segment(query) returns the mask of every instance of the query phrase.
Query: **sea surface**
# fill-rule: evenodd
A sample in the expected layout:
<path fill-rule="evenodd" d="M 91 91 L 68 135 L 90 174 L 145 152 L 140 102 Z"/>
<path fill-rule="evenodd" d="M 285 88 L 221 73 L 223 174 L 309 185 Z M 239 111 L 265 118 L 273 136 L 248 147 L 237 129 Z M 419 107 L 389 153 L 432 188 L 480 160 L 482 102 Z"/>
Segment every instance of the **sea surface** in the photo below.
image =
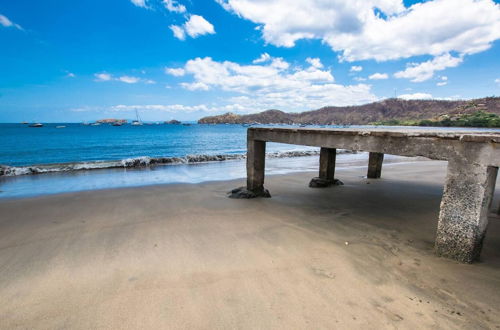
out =
<path fill-rule="evenodd" d="M 245 178 L 246 127 L 241 125 L 199 125 L 194 123 L 189 125 L 173 125 L 113 126 L 109 125 L 91 126 L 79 124 L 46 124 L 40 128 L 32 128 L 22 124 L 0 124 L 0 171 L 0 198 L 15 198 L 76 191 L 171 183 L 196 183 L 208 181 Z M 270 158 L 266 163 L 266 174 L 283 174 L 301 171 L 317 170 L 319 148 L 272 143 L 267 143 L 267 152 Z M 367 154 L 339 154 L 338 165 L 352 166 L 366 163 Z M 386 160 L 405 161 L 400 158 L 386 158 Z"/>
<path fill-rule="evenodd" d="M 118 126 L 105 125 L 95 126 L 87 126 L 80 124 L 46 124 L 40 128 L 32 128 L 22 124 L 0 124 L 0 165 L 21 166 L 43 164 L 53 164 L 71 162 L 84 162 L 108 160 L 119 160 L 142 157 L 183 157 L 189 155 L 201 155 L 244 154 L 246 150 L 246 127 L 239 125 L 203 125 L 193 124 L 189 126 L 179 125 L 152 125 L 134 126 L 130 125 Z M 270 143 L 267 151 L 304 150 L 308 148 L 288 145 L 281 145 Z M 63 128 L 55 128 L 62 125 L 67 126 Z"/>

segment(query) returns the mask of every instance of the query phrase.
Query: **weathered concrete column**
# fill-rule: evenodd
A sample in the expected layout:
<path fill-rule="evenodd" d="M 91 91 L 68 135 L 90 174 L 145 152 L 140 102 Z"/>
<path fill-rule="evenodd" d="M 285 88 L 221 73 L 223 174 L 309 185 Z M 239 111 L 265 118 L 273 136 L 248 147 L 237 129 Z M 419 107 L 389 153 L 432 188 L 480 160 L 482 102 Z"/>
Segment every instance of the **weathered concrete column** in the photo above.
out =
<path fill-rule="evenodd" d="M 266 142 L 262 141 L 252 140 L 247 140 L 247 160 L 246 164 L 247 170 L 247 189 L 254 192 L 258 193 L 264 189 L 265 163 L 265 158 Z"/>
<path fill-rule="evenodd" d="M 318 188 L 327 187 L 333 185 L 339 185 L 343 184 L 341 181 L 334 178 L 335 171 L 336 155 L 336 148 L 326 148 L 322 147 L 320 150 L 319 167 L 319 176 L 312 178 L 309 184 L 309 187 Z"/>
<path fill-rule="evenodd" d="M 369 159 L 367 177 L 370 178 L 376 179 L 381 177 L 382 163 L 383 163 L 384 155 L 383 153 L 371 152 L 369 154 Z"/>
<path fill-rule="evenodd" d="M 447 175 L 441 204 L 435 248 L 438 255 L 454 259 L 463 262 L 470 263 L 479 257 L 488 222 L 488 214 L 494 191 L 498 167 L 479 165 L 472 160 L 457 159 L 448 161 Z"/>
<path fill-rule="evenodd" d="M 246 162 L 247 174 L 247 186 L 234 189 L 229 193 L 229 198 L 246 198 L 267 197 L 271 197 L 269 191 L 264 188 L 265 164 L 265 160 L 266 142 L 252 139 L 247 139 L 247 158 Z"/>

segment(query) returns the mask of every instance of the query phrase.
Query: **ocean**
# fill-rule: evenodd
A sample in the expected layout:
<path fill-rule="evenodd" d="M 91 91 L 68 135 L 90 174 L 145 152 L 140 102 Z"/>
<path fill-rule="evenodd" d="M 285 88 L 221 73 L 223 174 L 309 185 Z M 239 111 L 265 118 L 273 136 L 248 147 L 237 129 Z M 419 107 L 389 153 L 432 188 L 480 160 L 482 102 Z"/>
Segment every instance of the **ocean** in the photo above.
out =
<path fill-rule="evenodd" d="M 190 124 L 190 126 L 178 125 L 152 125 L 134 126 L 130 125 L 116 126 L 107 125 L 93 126 L 87 126 L 80 124 L 46 124 L 40 128 L 32 128 L 22 124 L 0 124 L 0 165 L 21 166 L 44 164 L 52 164 L 72 162 L 84 162 L 120 160 L 143 157 L 184 157 L 188 155 L 231 155 L 244 154 L 246 150 L 246 127 L 239 125 L 206 125 Z M 284 145 L 269 144 L 268 151 L 273 152 L 291 150 L 304 150 L 308 148 Z M 62 125 L 67 126 L 63 128 L 55 128 Z"/>
<path fill-rule="evenodd" d="M 246 153 L 246 135 L 247 127 L 240 125 L 201 125 L 193 123 L 188 125 L 173 125 L 113 126 L 109 125 L 91 126 L 79 124 L 46 124 L 40 128 L 32 128 L 22 124 L 0 124 L 0 198 L 15 198 L 77 191 L 172 183 L 197 183 L 206 181 L 240 179 L 246 178 L 244 154 Z M 282 174 L 301 171 L 315 171 L 318 167 L 318 156 L 319 148 L 272 143 L 267 143 L 268 160 L 266 164 L 266 174 Z M 363 153 L 339 155 L 338 166 L 366 166 L 367 155 Z M 405 161 L 400 158 L 388 156 L 385 161 Z"/>
<path fill-rule="evenodd" d="M 22 124 L 0 124 L 0 198 L 23 197 L 82 190 L 112 188 L 176 182 L 191 183 L 244 177 L 245 170 L 243 158 L 246 152 L 246 127 L 239 125 L 199 125 L 194 123 L 187 125 L 170 125 L 166 124 L 134 126 L 130 125 L 116 126 L 106 125 L 94 126 L 71 123 L 49 123 L 40 128 L 32 128 Z M 317 154 L 318 148 L 270 143 L 266 150 L 275 158 L 283 158 L 289 156 L 305 156 Z M 274 169 L 276 173 L 286 172 L 286 161 Z M 175 166 L 161 166 L 166 164 Z"/>

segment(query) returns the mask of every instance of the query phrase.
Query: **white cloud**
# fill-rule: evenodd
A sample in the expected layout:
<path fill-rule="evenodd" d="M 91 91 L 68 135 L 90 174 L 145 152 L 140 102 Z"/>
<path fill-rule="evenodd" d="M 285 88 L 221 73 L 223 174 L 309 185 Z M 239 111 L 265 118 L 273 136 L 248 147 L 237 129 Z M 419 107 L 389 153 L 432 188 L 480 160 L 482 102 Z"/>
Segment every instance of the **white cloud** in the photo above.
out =
<path fill-rule="evenodd" d="M 368 79 L 373 80 L 381 80 L 388 79 L 388 75 L 385 73 L 375 73 L 371 75 L 368 78 Z"/>
<path fill-rule="evenodd" d="M 213 25 L 201 16 L 197 15 L 191 15 L 189 20 L 184 24 L 184 28 L 187 34 L 193 38 L 195 38 L 201 35 L 210 34 L 215 34 L 215 31 Z"/>
<path fill-rule="evenodd" d="M 163 0 L 163 3 L 166 9 L 171 12 L 181 13 L 185 13 L 186 11 L 186 7 L 183 5 L 174 0 Z"/>
<path fill-rule="evenodd" d="M 170 28 L 173 32 L 174 36 L 175 37 L 180 40 L 185 40 L 186 34 L 193 38 L 203 35 L 208 34 L 215 34 L 215 31 L 213 25 L 201 16 L 197 15 L 191 15 L 188 21 L 181 26 L 177 25 L 171 25 Z"/>
<path fill-rule="evenodd" d="M 458 66 L 463 61 L 463 57 L 454 57 L 449 54 L 443 54 L 443 55 L 435 57 L 431 60 L 425 62 L 419 63 L 409 63 L 404 71 L 395 72 L 394 76 L 397 78 L 402 78 L 411 79 L 412 82 L 422 82 L 427 80 L 433 77 L 435 71 L 439 71 L 444 70 L 447 68 L 454 67 Z"/>
<path fill-rule="evenodd" d="M 176 104 L 166 105 L 154 104 L 152 105 L 117 105 L 110 107 L 110 111 L 125 112 L 138 110 L 153 111 L 172 112 L 176 112 L 181 111 L 185 112 L 202 111 L 210 111 L 211 109 L 207 106 L 203 104 L 191 106 Z"/>
<path fill-rule="evenodd" d="M 130 0 L 134 5 L 142 8 L 148 8 L 147 5 L 147 0 Z"/>
<path fill-rule="evenodd" d="M 403 94 L 398 96 L 398 98 L 409 100 L 429 99 L 431 99 L 434 97 L 431 94 L 425 93 L 415 93 L 411 94 Z"/>
<path fill-rule="evenodd" d="M 438 86 L 443 86 L 447 85 L 448 81 L 448 77 L 446 76 L 441 76 L 439 77 L 440 81 L 435 84 Z"/>
<path fill-rule="evenodd" d="M 309 58 L 309 57 L 305 60 L 313 67 L 319 69 L 323 68 L 323 64 L 321 62 L 319 58 Z"/>
<path fill-rule="evenodd" d="M 260 57 L 252 61 L 252 63 L 256 64 L 261 63 L 267 62 L 267 61 L 271 60 L 271 56 L 267 53 L 264 53 L 260 55 Z"/>
<path fill-rule="evenodd" d="M 13 22 L 8 18 L 5 16 L 1 14 L 0 15 L 0 25 L 4 26 L 5 27 L 13 27 L 20 30 L 24 30 L 23 29 L 20 25 Z"/>
<path fill-rule="evenodd" d="M 67 72 L 66 77 L 69 78 L 73 78 L 77 76 L 75 74 L 71 72 Z"/>
<path fill-rule="evenodd" d="M 362 71 L 363 67 L 361 66 L 351 66 L 350 71 L 351 72 L 358 72 Z"/>
<path fill-rule="evenodd" d="M 500 84 L 500 78 L 498 78 L 494 80 L 495 83 Z"/>
<path fill-rule="evenodd" d="M 192 83 L 181 83 L 181 85 L 182 87 L 191 91 L 195 91 L 199 90 L 202 91 L 206 91 L 210 89 L 210 87 L 206 84 L 202 82 L 194 82 Z"/>
<path fill-rule="evenodd" d="M 165 71 L 168 74 L 179 77 L 184 75 L 185 74 L 185 70 L 182 68 L 166 68 Z"/>
<path fill-rule="evenodd" d="M 122 76 L 116 79 L 118 80 L 125 83 L 132 84 L 138 83 L 140 80 L 141 79 L 136 77 L 130 76 Z"/>
<path fill-rule="evenodd" d="M 312 65 L 305 69 L 298 66 L 292 66 L 281 58 L 274 58 L 265 56 L 266 64 L 259 64 L 243 65 L 228 61 L 218 62 L 209 57 L 195 59 L 187 61 L 183 68 L 185 75 L 193 77 L 192 81 L 179 84 L 184 88 L 193 91 L 200 90 L 204 91 L 209 90 L 227 92 L 229 96 L 223 99 L 224 107 L 229 107 L 238 111 L 253 112 L 274 108 L 278 108 L 289 111 L 313 109 L 329 105 L 342 105 L 359 104 L 377 100 L 376 96 L 372 94 L 370 85 L 363 84 L 349 85 L 334 84 L 334 78 L 330 70 L 324 70 L 318 67 L 321 62 L 314 59 L 307 61 Z"/>
<path fill-rule="evenodd" d="M 266 42 L 277 46 L 290 47 L 294 46 L 296 41 L 302 39 L 320 39 L 334 50 L 341 53 L 340 58 L 349 61 L 373 59 L 380 61 L 404 58 L 420 55 L 431 55 L 436 56 L 450 52 L 457 52 L 461 54 L 471 54 L 487 50 L 494 41 L 500 38 L 500 6 L 491 0 L 434 0 L 415 4 L 410 7 L 405 7 L 402 0 L 357 0 L 349 1 L 331 0 L 217 0 L 225 9 L 257 24 Z"/>
<path fill-rule="evenodd" d="M 123 82 L 129 84 L 133 84 L 141 82 L 148 84 L 152 84 L 157 83 L 153 80 L 147 79 L 142 79 L 137 77 L 124 75 L 119 77 L 114 77 L 113 75 L 103 72 L 105 73 L 97 73 L 93 75 L 96 77 L 95 81 L 99 82 L 114 81 L 118 81 Z"/>
<path fill-rule="evenodd" d="M 98 73 L 94 75 L 96 77 L 96 81 L 109 81 L 113 79 L 111 75 L 107 73 Z"/>
<path fill-rule="evenodd" d="M 180 40 L 185 40 L 185 32 L 182 26 L 175 25 L 171 25 L 169 28 L 171 29 L 174 35 L 174 37 Z"/>

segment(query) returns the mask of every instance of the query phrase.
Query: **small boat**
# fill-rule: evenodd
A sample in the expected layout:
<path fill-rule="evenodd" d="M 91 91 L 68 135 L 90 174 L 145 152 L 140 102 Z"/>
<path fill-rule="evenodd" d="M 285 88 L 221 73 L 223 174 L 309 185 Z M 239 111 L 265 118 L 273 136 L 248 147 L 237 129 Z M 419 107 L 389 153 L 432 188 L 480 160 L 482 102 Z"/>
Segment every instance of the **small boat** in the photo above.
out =
<path fill-rule="evenodd" d="M 91 124 L 87 122 L 83 122 L 82 125 L 87 126 L 89 126 Z"/>
<path fill-rule="evenodd" d="M 36 128 L 43 127 L 43 124 L 39 123 L 35 123 L 31 124 L 27 127 L 34 127 Z"/>
<path fill-rule="evenodd" d="M 24 121 L 20 123 L 23 124 L 25 125 L 29 123 L 25 121 Z"/>
<path fill-rule="evenodd" d="M 135 109 L 136 116 L 136 120 L 132 121 L 131 125 L 135 126 L 139 126 L 143 125 L 142 121 L 140 119 L 137 109 Z"/>
<path fill-rule="evenodd" d="M 102 124 L 98 122 L 95 123 L 92 123 L 91 126 L 99 126 Z"/>
<path fill-rule="evenodd" d="M 67 126 L 63 125 L 59 125 L 55 127 L 59 129 L 60 128 L 64 128 Z"/>

